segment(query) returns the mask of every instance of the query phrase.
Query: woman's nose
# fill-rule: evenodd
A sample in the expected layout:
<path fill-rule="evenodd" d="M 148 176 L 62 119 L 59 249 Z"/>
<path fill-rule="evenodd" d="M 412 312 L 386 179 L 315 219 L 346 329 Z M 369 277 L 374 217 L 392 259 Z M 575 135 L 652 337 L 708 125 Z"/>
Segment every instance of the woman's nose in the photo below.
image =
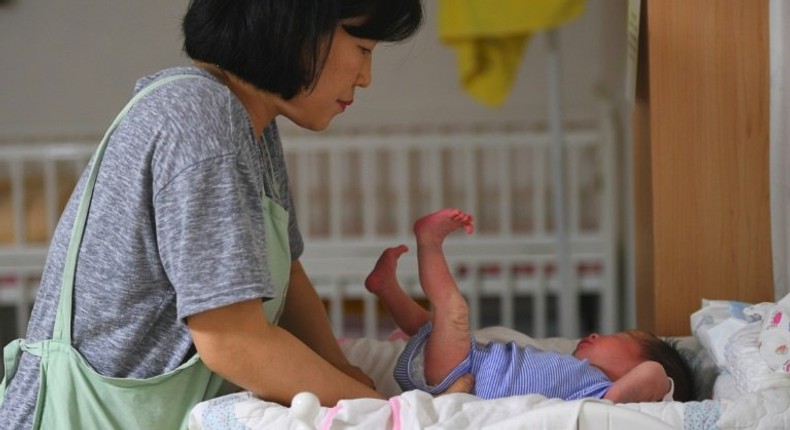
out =
<path fill-rule="evenodd" d="M 371 55 L 369 55 L 366 61 L 363 65 L 357 78 L 356 85 L 363 88 L 367 88 L 371 84 L 372 78 L 372 62 Z"/>

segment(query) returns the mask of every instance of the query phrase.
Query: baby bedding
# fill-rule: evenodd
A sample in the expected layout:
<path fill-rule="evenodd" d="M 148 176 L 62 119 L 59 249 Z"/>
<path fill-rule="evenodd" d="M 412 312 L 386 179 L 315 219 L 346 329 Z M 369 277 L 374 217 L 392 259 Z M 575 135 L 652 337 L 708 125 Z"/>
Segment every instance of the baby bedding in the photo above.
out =
<path fill-rule="evenodd" d="M 694 336 L 671 339 L 692 367 L 698 402 L 655 402 L 616 404 L 601 400 L 564 401 L 530 394 L 486 401 L 467 394 L 452 394 L 436 397 L 417 391 L 401 392 L 392 375 L 394 365 L 405 344 L 405 340 L 387 340 L 361 339 L 341 340 L 341 346 L 351 362 L 366 371 L 377 384 L 377 388 L 388 400 L 364 399 L 342 401 L 332 408 L 320 407 L 312 394 L 302 393 L 294 397 L 291 408 L 259 399 L 248 392 L 237 393 L 200 403 L 190 414 L 189 428 L 195 430 L 286 428 L 301 429 L 409 429 L 424 428 L 447 429 L 546 429 L 619 429 L 623 428 L 708 430 L 723 429 L 752 429 L 761 430 L 790 428 L 790 392 L 788 388 L 789 376 L 781 365 L 771 364 L 760 354 L 760 334 L 769 331 L 761 339 L 771 339 L 772 347 L 761 353 L 767 356 L 783 353 L 780 342 L 773 332 L 786 321 L 786 302 L 758 306 L 716 303 L 716 318 L 709 317 L 707 329 L 731 317 L 746 318 L 745 324 L 725 324 L 732 333 L 716 335 L 725 339 L 717 343 L 700 331 L 699 319 L 692 318 Z M 519 344 L 570 353 L 578 340 L 562 338 L 536 339 L 503 327 L 493 327 L 475 332 L 479 341 L 515 341 Z M 769 369 L 772 377 L 760 387 L 743 381 L 753 376 L 753 368 Z M 775 357 L 768 357 L 772 364 L 780 361 Z"/>

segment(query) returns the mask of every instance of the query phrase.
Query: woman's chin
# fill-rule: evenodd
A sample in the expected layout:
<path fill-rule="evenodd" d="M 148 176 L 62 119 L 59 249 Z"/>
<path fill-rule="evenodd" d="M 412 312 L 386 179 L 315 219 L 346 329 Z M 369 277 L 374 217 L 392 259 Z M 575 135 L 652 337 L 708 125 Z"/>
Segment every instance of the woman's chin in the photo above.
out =
<path fill-rule="evenodd" d="M 301 128 L 311 131 L 318 132 L 322 131 L 328 128 L 331 122 L 332 118 L 325 120 L 300 121 L 294 121 L 292 118 L 292 122 Z"/>

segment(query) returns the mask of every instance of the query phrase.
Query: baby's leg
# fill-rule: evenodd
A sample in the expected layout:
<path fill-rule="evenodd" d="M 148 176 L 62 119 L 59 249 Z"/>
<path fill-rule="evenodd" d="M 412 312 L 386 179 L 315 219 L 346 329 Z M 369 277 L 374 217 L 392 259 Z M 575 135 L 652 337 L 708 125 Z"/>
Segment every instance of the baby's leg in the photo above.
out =
<path fill-rule="evenodd" d="M 408 250 L 404 244 L 400 246 L 386 249 L 379 258 L 371 272 L 365 280 L 366 289 L 378 297 L 392 316 L 399 328 L 412 337 L 423 326 L 430 321 L 430 312 L 421 306 L 405 293 L 397 281 L 396 271 L 398 258 Z"/>
<path fill-rule="evenodd" d="M 460 228 L 464 228 L 469 234 L 473 231 L 472 216 L 457 209 L 443 209 L 418 219 L 414 227 L 417 243 L 418 267 L 420 283 L 433 308 L 433 330 L 427 341 L 425 351 L 425 381 L 432 385 L 438 384 L 459 364 L 467 357 L 470 347 L 470 333 L 468 319 L 468 305 L 456 285 L 446 261 L 442 247 L 445 237 Z"/>

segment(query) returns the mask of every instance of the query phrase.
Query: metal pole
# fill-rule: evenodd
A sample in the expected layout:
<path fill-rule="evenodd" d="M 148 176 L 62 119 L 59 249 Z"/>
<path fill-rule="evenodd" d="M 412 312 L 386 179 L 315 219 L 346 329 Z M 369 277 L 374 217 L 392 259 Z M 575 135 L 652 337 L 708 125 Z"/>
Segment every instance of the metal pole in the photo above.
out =
<path fill-rule="evenodd" d="M 553 198 L 554 224 L 557 245 L 556 254 L 556 278 L 559 290 L 559 303 L 560 309 L 559 334 L 563 337 L 579 337 L 579 305 L 578 288 L 573 280 L 568 229 L 567 192 L 566 175 L 565 138 L 563 130 L 561 94 L 562 85 L 560 57 L 559 39 L 557 30 L 551 30 L 545 33 L 546 38 L 549 106 L 549 127 L 552 138 L 551 155 L 551 162 L 553 189 Z"/>

